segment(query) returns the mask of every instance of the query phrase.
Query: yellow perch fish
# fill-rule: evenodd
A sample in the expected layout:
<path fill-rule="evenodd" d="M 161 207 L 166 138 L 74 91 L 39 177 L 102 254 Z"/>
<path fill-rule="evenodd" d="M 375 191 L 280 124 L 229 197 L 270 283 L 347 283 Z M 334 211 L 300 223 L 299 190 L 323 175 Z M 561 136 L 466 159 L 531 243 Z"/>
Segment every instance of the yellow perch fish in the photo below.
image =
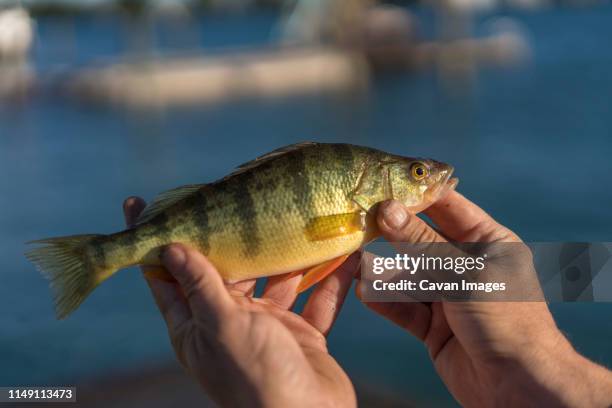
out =
<path fill-rule="evenodd" d="M 133 228 L 109 235 L 78 235 L 33 241 L 40 245 L 25 254 L 50 281 L 54 293 L 58 318 L 62 318 L 73 312 L 97 286 L 120 269 L 135 265 L 160 265 L 159 248 L 171 243 L 183 243 L 195 247 L 209 258 L 226 281 L 237 281 L 292 272 L 305 274 L 298 291 L 304 290 L 326 276 L 350 254 L 378 236 L 371 209 L 378 203 L 388 199 L 399 200 L 416 213 L 424 209 L 458 182 L 450 177 L 454 169 L 449 165 L 432 160 L 403 157 L 364 147 L 346 144 L 328 144 L 307 142 L 281 148 L 245 164 L 226 177 L 210 184 L 188 185 L 162 193 L 142 213 Z"/>

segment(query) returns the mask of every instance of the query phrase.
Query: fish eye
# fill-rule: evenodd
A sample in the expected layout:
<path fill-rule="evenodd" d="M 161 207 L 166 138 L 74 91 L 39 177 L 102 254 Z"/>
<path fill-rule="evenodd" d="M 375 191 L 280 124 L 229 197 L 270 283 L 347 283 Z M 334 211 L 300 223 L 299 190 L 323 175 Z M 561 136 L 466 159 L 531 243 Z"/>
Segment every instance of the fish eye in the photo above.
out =
<path fill-rule="evenodd" d="M 418 181 L 423 179 L 429 175 L 429 171 L 427 167 L 423 163 L 419 162 L 418 162 L 411 164 L 411 174 L 414 179 Z"/>

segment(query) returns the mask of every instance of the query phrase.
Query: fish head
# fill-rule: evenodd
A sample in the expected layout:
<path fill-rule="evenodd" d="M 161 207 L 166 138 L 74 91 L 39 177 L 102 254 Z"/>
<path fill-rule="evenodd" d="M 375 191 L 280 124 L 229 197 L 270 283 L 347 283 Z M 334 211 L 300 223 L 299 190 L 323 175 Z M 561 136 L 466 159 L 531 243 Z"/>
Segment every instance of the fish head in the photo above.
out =
<path fill-rule="evenodd" d="M 403 158 L 389 165 L 389 182 L 392 198 L 401 202 L 414 213 L 421 212 L 458 185 L 458 178 L 451 178 L 454 170 L 452 165 L 430 159 L 410 158 Z"/>

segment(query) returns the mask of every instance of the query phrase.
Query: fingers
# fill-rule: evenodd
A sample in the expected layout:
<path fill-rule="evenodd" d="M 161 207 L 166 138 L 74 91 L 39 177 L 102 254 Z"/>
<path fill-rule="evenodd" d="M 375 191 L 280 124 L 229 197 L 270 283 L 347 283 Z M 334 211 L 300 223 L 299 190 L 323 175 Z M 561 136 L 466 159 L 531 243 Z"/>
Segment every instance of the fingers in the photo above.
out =
<path fill-rule="evenodd" d="M 379 228 L 383 236 L 390 242 L 422 243 L 441 242 L 446 242 L 446 239 L 437 232 L 424 221 L 418 217 L 408 212 L 407 208 L 397 201 L 392 200 L 382 203 L 377 214 L 377 220 Z"/>
<path fill-rule="evenodd" d="M 451 191 L 447 195 L 436 202 L 424 211 L 447 237 L 455 241 L 464 242 L 487 242 L 506 239 L 512 241 L 518 240 L 518 237 L 510 231 L 496 222 L 493 218 L 482 209 L 459 193 L 455 191 Z"/>
<path fill-rule="evenodd" d="M 292 307 L 297 297 L 297 292 L 296 290 L 302 278 L 301 274 L 288 277 L 285 275 L 274 276 L 269 278 L 262 294 L 262 299 L 266 299 L 272 302 L 277 306 L 283 309 L 288 309 Z"/>
<path fill-rule="evenodd" d="M 363 293 L 367 290 L 365 286 L 367 283 L 363 281 L 358 276 L 358 282 L 355 288 L 355 292 L 358 299 L 370 309 L 406 330 L 419 339 L 424 341 L 429 329 L 432 313 L 431 308 L 429 303 L 422 303 L 415 301 L 393 302 L 368 302 L 363 300 Z M 368 263 L 367 256 L 372 254 L 364 254 L 366 264 Z"/>
<path fill-rule="evenodd" d="M 343 304 L 357 270 L 359 269 L 361 257 L 360 251 L 354 253 L 334 272 L 317 285 L 307 302 L 302 313 L 302 317 L 323 334 L 328 334 Z"/>
<path fill-rule="evenodd" d="M 228 315 L 236 305 L 227 291 L 219 274 L 215 268 L 204 255 L 197 251 L 181 244 L 173 244 L 164 248 L 160 256 L 163 265 L 178 282 L 190 306 L 194 319 L 208 323 L 214 323 Z"/>
<path fill-rule="evenodd" d="M 130 229 L 135 224 L 136 220 L 140 214 L 146 206 L 145 202 L 142 198 L 133 196 L 126 199 L 123 204 L 123 211 L 126 224 Z"/>
<path fill-rule="evenodd" d="M 156 304 L 166 323 L 168 330 L 173 338 L 181 326 L 192 318 L 192 313 L 188 303 L 179 286 L 176 282 L 169 282 L 153 278 L 147 278 L 146 280 L 153 295 Z"/>
<path fill-rule="evenodd" d="M 384 237 L 392 243 L 440 243 L 447 242 L 446 238 L 441 235 L 423 220 L 412 214 L 400 203 L 395 200 L 382 203 L 377 214 L 377 220 L 379 228 Z M 425 341 L 432 322 L 432 310 L 429 304 L 417 302 L 363 302 L 368 308 L 381 315 L 408 331 L 420 340 Z M 357 297 L 361 299 L 361 282 L 356 288 Z"/>
<path fill-rule="evenodd" d="M 255 291 L 256 281 L 255 279 L 250 279 L 248 280 L 242 281 L 234 283 L 225 283 L 226 288 L 229 293 L 233 296 L 252 297 Z"/>

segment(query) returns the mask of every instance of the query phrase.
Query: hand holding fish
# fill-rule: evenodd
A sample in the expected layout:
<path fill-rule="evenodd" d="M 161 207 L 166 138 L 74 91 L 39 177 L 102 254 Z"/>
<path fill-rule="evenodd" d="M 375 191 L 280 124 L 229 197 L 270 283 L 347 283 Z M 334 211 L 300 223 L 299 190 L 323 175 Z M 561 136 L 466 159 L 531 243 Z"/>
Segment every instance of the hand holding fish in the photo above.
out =
<path fill-rule="evenodd" d="M 225 286 L 217 270 L 200 252 L 183 245 L 171 245 L 162 251 L 161 260 L 163 265 L 178 282 L 170 282 L 154 278 L 146 278 L 167 325 L 171 341 L 179 360 L 189 373 L 197 379 L 213 399 L 223 406 L 324 406 L 330 404 L 337 406 L 356 406 L 355 394 L 349 378 L 327 351 L 325 338 L 339 312 L 359 264 L 359 252 L 352 255 L 336 272 L 320 283 L 308 300 L 301 316 L 289 311 L 297 295 L 295 290 L 302 276 L 270 278 L 261 298 L 254 298 L 255 279 Z M 132 224 L 144 207 L 142 199 L 130 198 L 123 205 L 128 226 Z"/>
<path fill-rule="evenodd" d="M 414 302 L 392 303 L 374 302 L 365 304 L 374 311 L 399 325 L 424 342 L 437 371 L 453 396 L 464 406 L 609 406 L 612 401 L 612 373 L 578 354 L 557 327 L 545 302 L 435 302 L 430 304 Z M 468 242 L 521 242 L 518 236 L 497 222 L 479 207 L 454 190 L 424 211 L 440 230 L 434 229 L 421 219 L 413 215 L 400 203 L 392 201 L 381 204 L 376 221 L 384 238 L 393 243 Z M 526 268 L 534 268 L 522 261 Z"/>
<path fill-rule="evenodd" d="M 435 160 L 400 156 L 361 146 L 307 142 L 280 148 L 243 165 L 224 178 L 211 183 L 183 186 L 160 194 L 146 209 L 141 199 L 129 199 L 124 207 L 130 228 L 111 234 L 83 234 L 37 240 L 26 255 L 52 283 L 58 319 L 73 313 L 95 288 L 121 269 L 141 264 L 167 325 L 178 359 L 221 405 L 248 406 L 356 405 L 355 394 L 350 380 L 327 351 L 325 339 L 341 307 L 359 263 L 358 250 L 381 235 L 390 242 L 521 242 L 518 237 L 454 190 L 458 180 L 452 177 L 454 167 Z M 609 405 L 612 392 L 611 372 L 581 357 L 559 331 L 545 302 L 465 302 L 461 303 L 372 303 L 367 306 L 411 332 L 425 343 L 439 374 L 459 403 L 470 406 L 533 403 L 537 405 Z M 300 316 L 289 311 L 298 294 L 319 282 Z M 267 276 L 268 282 L 261 299 L 253 298 L 255 279 Z M 441 231 L 434 229 L 413 214 L 424 210 Z M 529 400 L 521 400 L 527 390 Z"/>

